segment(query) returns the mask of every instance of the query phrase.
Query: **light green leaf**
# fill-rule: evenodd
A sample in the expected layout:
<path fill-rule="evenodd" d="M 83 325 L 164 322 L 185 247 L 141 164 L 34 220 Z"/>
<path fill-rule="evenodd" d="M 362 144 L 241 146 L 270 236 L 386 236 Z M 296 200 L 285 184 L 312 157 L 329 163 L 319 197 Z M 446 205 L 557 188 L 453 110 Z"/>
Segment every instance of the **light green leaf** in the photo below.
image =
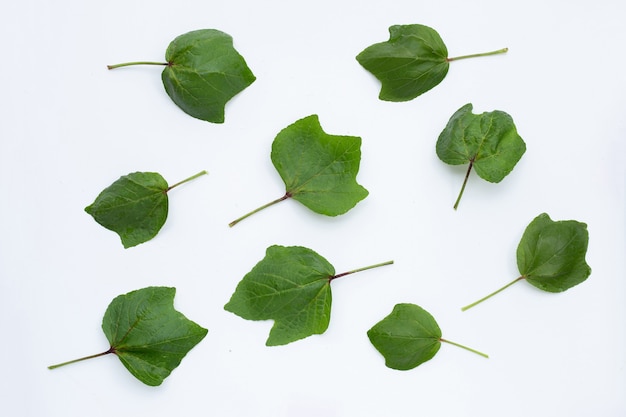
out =
<path fill-rule="evenodd" d="M 168 192 L 175 187 L 207 173 L 203 171 L 174 185 L 170 186 L 160 174 L 148 172 L 136 172 L 121 177 L 101 192 L 92 204 L 86 207 L 85 211 L 89 214 L 102 226 L 117 233 L 120 237 L 124 248 L 132 247 L 145 242 L 156 236 L 166 220 L 168 212 Z"/>
<path fill-rule="evenodd" d="M 497 54 L 507 52 L 507 48 L 491 52 L 449 58 L 446 46 L 437 32 L 430 27 L 418 24 L 409 25 L 394 25 L 389 28 L 390 36 L 388 41 L 375 44 L 368 47 L 355 57 L 359 63 L 381 81 L 381 89 L 379 97 L 381 100 L 397 102 L 411 100 L 431 89 L 440 83 L 446 77 L 449 67 L 449 62 L 461 59 Z"/>
<path fill-rule="evenodd" d="M 205 337 L 208 331 L 187 318 L 172 307 L 176 288 L 158 287 L 149 287 L 118 296 L 110 303 L 103 317 L 102 328 L 110 344 L 110 348 L 102 353 L 51 366 L 48 369 L 54 369 L 68 364 L 109 354 L 115 354 L 131 374 L 147 385 L 154 386 L 160 385 L 180 363 L 187 353 Z"/>
<path fill-rule="evenodd" d="M 472 113 L 472 104 L 466 104 L 453 115 L 439 137 L 436 146 L 436 152 L 439 158 L 444 162 L 451 165 L 469 164 L 465 179 L 454 207 L 456 210 L 462 196 L 470 174 L 473 167 L 480 177 L 490 182 L 497 183 L 501 181 L 511 172 L 526 150 L 526 144 L 519 135 L 511 116 L 501 111 L 486 112 L 478 115 Z"/>
<path fill-rule="evenodd" d="M 392 261 L 354 270 L 340 274 L 335 274 L 335 269 L 327 260 L 308 248 L 296 247 L 271 246 L 267 249 L 265 258 L 258 263 L 239 283 L 230 300 L 223 308 L 247 320 L 275 320 L 265 345 L 271 346 L 287 344 L 312 335 L 324 333 L 329 325 L 332 297 L 330 286 L 331 281 L 342 276 L 392 263 Z"/>
<path fill-rule="evenodd" d="M 521 276 L 498 290 L 462 309 L 466 310 L 502 291 L 517 282 L 524 279 L 537 288 L 549 292 L 562 292 L 585 281 L 591 273 L 591 268 L 586 262 L 585 258 L 588 246 L 588 233 L 586 224 L 574 220 L 552 221 L 547 213 L 542 213 L 533 220 L 527 227 L 517 248 L 517 263 Z"/>
<path fill-rule="evenodd" d="M 271 159 L 286 186 L 285 195 L 249 213 L 230 223 L 231 227 L 252 214 L 286 199 L 292 198 L 317 213 L 329 216 L 337 216 L 347 212 L 368 195 L 368 191 L 356 182 L 361 156 L 361 137 L 329 135 L 323 131 L 317 115 L 311 115 L 296 122 L 281 131 L 273 141 Z"/>
<path fill-rule="evenodd" d="M 232 37 L 225 33 L 212 29 L 204 29 L 186 33 L 175 38 L 167 48 L 165 56 L 166 62 L 133 62 L 108 66 L 109 69 L 132 65 L 164 65 L 162 80 L 167 93 L 174 102 L 186 113 L 196 118 L 215 123 L 224 123 L 225 103 L 254 82 L 256 78 L 247 65 L 243 57 L 234 49 Z"/>
<path fill-rule="evenodd" d="M 367 334 L 374 347 L 383 355 L 387 367 L 399 370 L 410 370 L 433 358 L 440 348 L 442 341 L 468 350 L 484 357 L 489 357 L 485 354 L 442 338 L 442 333 L 437 323 L 430 313 L 416 305 L 408 304 L 397 304 L 391 313 L 371 328 Z"/>

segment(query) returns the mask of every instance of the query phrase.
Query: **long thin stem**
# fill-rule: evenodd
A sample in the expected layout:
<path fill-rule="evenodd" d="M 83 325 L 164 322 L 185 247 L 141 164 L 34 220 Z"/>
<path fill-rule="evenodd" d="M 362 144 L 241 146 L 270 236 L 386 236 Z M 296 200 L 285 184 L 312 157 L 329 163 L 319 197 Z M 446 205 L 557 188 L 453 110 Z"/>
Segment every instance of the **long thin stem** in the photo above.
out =
<path fill-rule="evenodd" d="M 479 355 L 485 358 L 489 358 L 490 357 L 486 354 L 476 350 L 460 344 L 441 338 L 439 340 L 441 341 L 464 349 Z"/>
<path fill-rule="evenodd" d="M 166 62 L 165 62 L 141 61 L 137 61 L 133 62 L 130 62 L 112 65 L 107 65 L 107 68 L 110 70 L 122 67 L 138 65 L 153 65 L 166 66 L 170 64 Z"/>
<path fill-rule="evenodd" d="M 335 275 L 329 278 L 330 281 L 347 275 L 367 270 L 379 267 L 393 264 L 395 262 L 393 260 L 389 261 L 388 261 L 361 268 L 355 269 L 350 271 Z"/>
<path fill-rule="evenodd" d="M 516 283 L 517 282 L 525 278 L 524 276 L 520 276 L 511 282 L 501 288 L 486 296 L 477 301 L 462 308 L 461 310 L 464 311 L 488 299 L 497 294 Z"/>
<path fill-rule="evenodd" d="M 457 60 L 465 59 L 470 58 L 487 56 L 505 53 L 508 51 L 508 48 L 503 48 L 501 49 L 484 53 L 473 54 L 455 57 L 449 58 L 447 58 L 448 63 L 449 62 Z"/>
<path fill-rule="evenodd" d="M 203 175 L 208 175 L 208 171 L 204 170 L 200 172 L 175 184 L 168 187 L 166 191 L 167 192 L 176 187 L 180 185 L 195 179 Z"/>
<path fill-rule="evenodd" d="M 266 208 L 285 200 L 292 196 L 288 193 L 285 194 L 285 195 L 262 206 L 248 213 L 229 223 L 229 227 L 233 227 L 234 226 L 241 221 L 254 214 Z"/>
<path fill-rule="evenodd" d="M 95 358 L 106 355 L 111 353 L 115 353 L 115 350 L 112 346 L 110 349 L 104 352 L 97 354 L 88 356 L 73 360 L 54 365 L 49 366 L 48 369 L 52 370 L 63 366 L 75 363 L 86 360 Z"/>
<path fill-rule="evenodd" d="M 454 210 L 457 210 L 459 204 L 462 196 L 464 192 L 471 170 L 473 166 L 473 160 L 470 160 L 469 166 L 467 170 L 463 184 L 457 199 L 454 205 Z"/>

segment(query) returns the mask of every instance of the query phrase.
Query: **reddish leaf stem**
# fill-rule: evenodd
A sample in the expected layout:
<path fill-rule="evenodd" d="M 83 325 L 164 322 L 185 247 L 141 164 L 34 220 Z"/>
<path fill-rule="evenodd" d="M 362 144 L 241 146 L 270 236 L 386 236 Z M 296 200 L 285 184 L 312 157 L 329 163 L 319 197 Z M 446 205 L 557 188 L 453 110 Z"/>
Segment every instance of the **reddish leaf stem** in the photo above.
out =
<path fill-rule="evenodd" d="M 351 274 L 383 266 L 393 264 L 394 262 L 393 260 L 373 265 L 361 268 L 356 269 L 346 272 L 335 275 L 330 277 L 329 281 Z"/>
<path fill-rule="evenodd" d="M 69 361 L 54 365 L 49 366 L 48 369 L 52 370 L 60 367 L 78 362 L 90 359 L 95 358 L 116 352 L 114 347 L 111 347 L 110 349 L 104 352 L 98 354 L 92 355 Z"/>

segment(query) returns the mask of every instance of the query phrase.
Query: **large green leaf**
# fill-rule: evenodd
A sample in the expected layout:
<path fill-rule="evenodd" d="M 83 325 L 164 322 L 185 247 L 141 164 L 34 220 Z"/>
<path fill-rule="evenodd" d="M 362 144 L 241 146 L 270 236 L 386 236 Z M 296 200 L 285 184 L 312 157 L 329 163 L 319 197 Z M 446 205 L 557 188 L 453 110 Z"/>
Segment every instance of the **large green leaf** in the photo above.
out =
<path fill-rule="evenodd" d="M 311 115 L 296 122 L 282 130 L 273 141 L 271 159 L 284 182 L 286 187 L 285 195 L 253 211 L 230 223 L 230 227 L 262 209 L 289 198 L 296 200 L 315 212 L 329 216 L 337 216 L 347 212 L 368 195 L 368 191 L 356 182 L 356 176 L 359 170 L 361 155 L 361 137 L 329 135 L 323 131 L 317 115 Z"/>
<path fill-rule="evenodd" d="M 436 152 L 439 158 L 444 162 L 451 165 L 469 164 L 465 179 L 454 207 L 457 208 L 468 180 L 472 167 L 480 177 L 490 182 L 497 183 L 501 181 L 511 172 L 526 150 L 525 143 L 518 133 L 515 125 L 510 115 L 502 111 L 485 112 L 477 115 L 472 113 L 473 104 L 466 104 L 453 115 L 440 135 L 436 144 Z"/>
<path fill-rule="evenodd" d="M 507 48 L 492 52 L 449 58 L 446 46 L 437 32 L 430 27 L 418 24 L 409 25 L 394 25 L 389 28 L 390 36 L 388 41 L 375 44 L 368 47 L 357 55 L 356 59 L 365 68 L 381 81 L 381 89 L 379 97 L 381 100 L 398 102 L 411 100 L 431 89 L 440 83 L 446 77 L 449 67 L 449 62 L 461 59 L 496 54 L 506 52 Z"/>
<path fill-rule="evenodd" d="M 168 186 L 166 181 L 159 173 L 145 172 L 136 172 L 121 177 L 100 193 L 92 204 L 86 207 L 85 211 L 89 214 L 102 226 L 117 233 L 120 237 L 124 248 L 132 247 L 145 242 L 156 236 L 166 220 L 168 212 L 168 193 L 172 188 L 207 173 L 203 171 L 172 186 Z"/>
<path fill-rule="evenodd" d="M 341 276 L 392 263 L 388 262 L 335 275 L 335 269 L 329 262 L 311 249 L 299 247 L 272 246 L 267 249 L 265 257 L 241 280 L 231 298 L 224 309 L 248 320 L 275 320 L 266 343 L 268 346 L 283 345 L 316 334 L 323 334 L 329 326 L 332 297 L 330 286 L 331 281 Z"/>
<path fill-rule="evenodd" d="M 473 352 L 487 358 L 485 354 L 442 338 L 442 333 L 437 323 L 430 313 L 417 305 L 405 303 L 395 305 L 391 313 L 371 328 L 367 334 L 374 347 L 383 355 L 387 367 L 399 370 L 407 370 L 412 369 L 433 358 L 440 348 L 442 342 L 446 342 Z"/>
<path fill-rule="evenodd" d="M 107 66 L 111 69 L 132 65 L 165 65 L 162 75 L 163 84 L 170 98 L 186 113 L 196 118 L 215 123 L 224 123 L 225 104 L 233 97 L 253 83 L 256 79 L 243 58 L 235 49 L 231 35 L 213 29 L 204 29 L 186 33 L 175 38 L 168 47 L 165 54 L 166 62 L 151 62 L 147 61 L 133 62 Z"/>
<path fill-rule="evenodd" d="M 110 344 L 109 350 L 96 355 L 90 356 L 48 367 L 52 369 L 72 363 L 108 354 L 116 354 L 128 371 L 145 384 L 152 386 L 159 386 L 180 363 L 187 353 L 205 337 L 208 331 L 187 318 L 181 313 L 174 309 L 173 302 L 176 288 L 158 287 L 149 287 L 118 296 L 110 303 L 103 317 L 102 328 Z"/>
<path fill-rule="evenodd" d="M 586 224 L 574 220 L 552 221 L 547 213 L 542 213 L 533 220 L 527 227 L 517 248 L 517 263 L 521 276 L 498 290 L 462 309 L 466 310 L 502 291 L 520 280 L 525 280 L 537 288 L 549 292 L 562 292 L 585 281 L 591 273 L 591 269 L 585 259 L 589 238 Z"/>

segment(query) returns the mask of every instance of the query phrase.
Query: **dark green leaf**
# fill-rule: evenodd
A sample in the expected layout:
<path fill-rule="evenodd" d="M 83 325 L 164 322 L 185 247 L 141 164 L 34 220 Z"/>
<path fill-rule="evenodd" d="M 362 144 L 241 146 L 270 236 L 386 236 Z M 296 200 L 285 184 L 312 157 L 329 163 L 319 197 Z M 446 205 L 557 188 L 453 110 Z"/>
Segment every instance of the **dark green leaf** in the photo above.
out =
<path fill-rule="evenodd" d="M 123 176 L 101 192 L 92 204 L 84 209 L 89 214 L 102 226 L 117 233 L 120 237 L 123 245 L 126 248 L 138 245 L 152 239 L 159 231 L 165 222 L 168 214 L 168 191 L 181 184 L 207 173 L 203 171 L 170 187 L 163 177 L 159 173 L 143 172 L 136 172 Z"/>
<path fill-rule="evenodd" d="M 243 58 L 233 47 L 233 41 L 230 35 L 214 29 L 204 29 L 190 32 L 179 36 L 171 42 L 166 51 L 165 57 L 167 62 L 133 62 L 108 66 L 109 70 L 123 66 L 147 64 L 167 66 L 162 73 L 162 81 L 169 96 L 183 111 L 196 118 L 215 123 L 224 123 L 225 104 L 233 97 L 253 83 L 256 79 Z"/>
<path fill-rule="evenodd" d="M 367 334 L 374 347 L 383 355 L 387 367 L 399 370 L 409 370 L 433 358 L 440 348 L 441 342 L 446 342 L 473 352 L 487 358 L 485 354 L 442 338 L 441 330 L 432 315 L 417 305 L 411 304 L 397 304 L 389 315 L 372 327 Z"/>
<path fill-rule="evenodd" d="M 585 260 L 588 244 L 588 233 L 586 224 L 574 220 L 552 221 L 547 214 L 543 213 L 536 217 L 527 227 L 517 248 L 517 262 L 519 271 L 522 275 L 500 289 L 462 309 L 466 310 L 502 291 L 517 282 L 524 279 L 537 288 L 550 292 L 562 292 L 585 281 L 591 273 L 591 269 Z"/>
<path fill-rule="evenodd" d="M 145 384 L 152 386 L 159 386 L 180 363 L 187 353 L 206 336 L 207 330 L 188 319 L 181 313 L 174 309 L 173 302 L 176 288 L 158 287 L 149 287 L 118 296 L 110 303 L 103 317 L 102 328 L 110 344 L 110 349 L 103 353 L 48 367 L 52 369 L 72 363 L 112 353 L 117 355 L 128 371 Z"/>
<path fill-rule="evenodd" d="M 388 262 L 336 275 L 334 267 L 325 259 L 312 250 L 302 247 L 292 247 L 272 246 L 267 249 L 265 258 L 258 263 L 239 283 L 229 302 L 225 305 L 224 309 L 248 320 L 275 320 L 266 343 L 268 346 L 283 345 L 316 334 L 324 334 L 329 324 L 332 299 L 330 284 L 332 280 L 352 273 L 392 263 Z"/>
<path fill-rule="evenodd" d="M 526 150 L 526 144 L 519 135 L 512 119 L 507 113 L 500 111 L 487 112 L 477 115 L 472 113 L 472 104 L 466 104 L 453 115 L 439 137 L 436 146 L 437 155 L 444 162 L 451 165 L 469 164 L 466 176 L 454 208 L 457 208 L 466 185 L 470 173 L 473 167 L 480 177 L 490 182 L 498 183 L 511 172 Z"/>
<path fill-rule="evenodd" d="M 296 200 L 315 212 L 329 216 L 337 216 L 347 212 L 368 195 L 368 191 L 356 182 L 361 156 L 361 137 L 327 135 L 322 129 L 317 115 L 311 115 L 296 122 L 281 131 L 276 137 L 272 145 L 271 160 L 286 185 L 286 192 L 284 196 L 265 205 L 230 223 L 230 227 L 262 209 L 289 198 Z"/>
<path fill-rule="evenodd" d="M 388 41 L 375 44 L 370 46 L 357 55 L 356 59 L 365 68 L 381 81 L 381 91 L 379 97 L 382 100 L 398 102 L 411 100 L 431 89 L 440 83 L 445 77 L 449 68 L 450 61 L 474 57 L 490 55 L 506 52 L 507 48 L 492 52 L 449 58 L 447 48 L 438 33 L 433 29 L 423 25 L 413 24 L 411 25 L 394 25 L 389 28 L 390 36 Z"/>

